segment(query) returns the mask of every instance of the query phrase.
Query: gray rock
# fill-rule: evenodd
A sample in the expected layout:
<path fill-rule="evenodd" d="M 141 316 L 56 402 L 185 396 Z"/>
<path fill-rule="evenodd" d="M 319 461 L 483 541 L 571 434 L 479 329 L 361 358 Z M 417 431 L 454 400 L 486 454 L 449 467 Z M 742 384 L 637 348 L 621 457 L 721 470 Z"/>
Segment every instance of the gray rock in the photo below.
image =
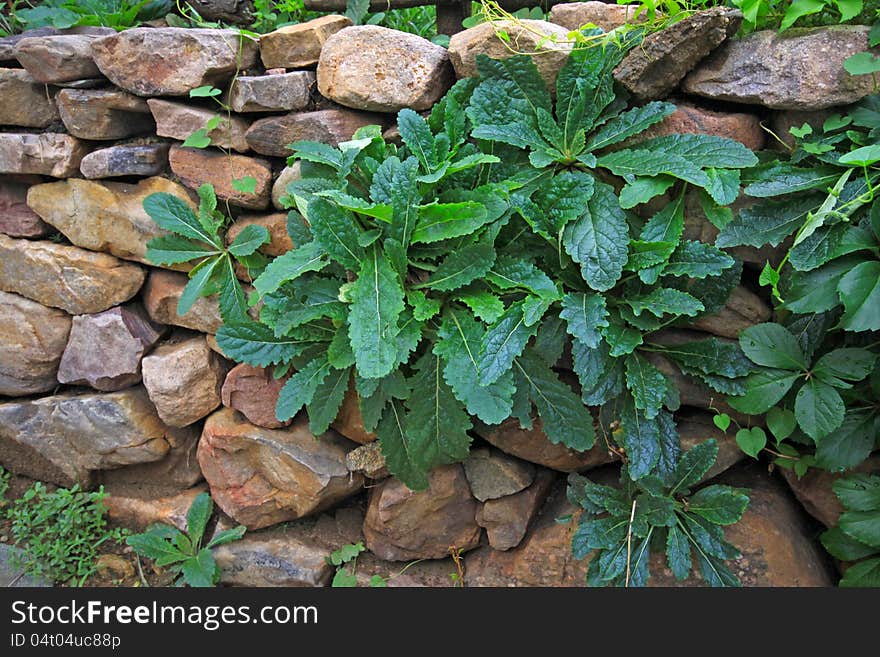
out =
<path fill-rule="evenodd" d="M 0 69 L 0 124 L 36 128 L 44 128 L 59 120 L 58 110 L 55 103 L 55 91 L 44 84 L 36 81 L 27 71 L 20 69 Z"/>
<path fill-rule="evenodd" d="M 227 585 L 259 587 L 278 586 L 324 586 L 328 584 L 334 569 L 328 562 L 329 551 L 308 541 L 286 536 L 277 532 L 248 534 L 241 540 L 214 549 L 215 560 L 222 571 L 220 582 Z"/>
<path fill-rule="evenodd" d="M 51 133 L 32 134 L 0 133 L 0 174 L 36 174 L 62 178 L 75 176 L 79 169 L 80 162 L 89 149 L 87 145 L 74 137 L 65 134 Z"/>
<path fill-rule="evenodd" d="M 83 158 L 80 165 L 80 171 L 85 178 L 92 179 L 101 179 L 128 176 L 153 176 L 162 173 L 168 164 L 168 158 L 169 144 L 159 144 L 131 145 L 127 144 L 115 146 L 94 151 Z"/>
<path fill-rule="evenodd" d="M 758 31 L 741 39 L 731 40 L 689 74 L 682 86 L 686 92 L 718 100 L 761 105 L 775 109 L 791 109 L 811 111 L 852 103 L 875 91 L 871 75 L 852 76 L 844 70 L 844 62 L 851 55 L 868 50 L 869 26 L 839 25 L 830 27 L 791 29 L 779 34 L 772 30 Z"/>
<path fill-rule="evenodd" d="M 526 488 L 533 482 L 535 474 L 535 468 L 533 464 L 517 459 L 501 451 L 480 448 L 472 450 L 470 454 L 463 464 L 472 494 L 481 502 L 514 494 Z"/>
<path fill-rule="evenodd" d="M 246 136 L 247 143 L 255 151 L 268 156 L 286 157 L 293 153 L 287 146 L 299 140 L 316 141 L 336 146 L 339 142 L 349 140 L 357 129 L 367 125 L 384 123 L 383 117 L 373 114 L 341 109 L 327 109 L 310 112 L 300 112 L 260 119 L 254 122 L 248 130 Z"/>
<path fill-rule="evenodd" d="M 316 83 L 315 73 L 311 71 L 296 71 L 283 74 L 255 76 L 242 76 L 235 79 L 229 94 L 228 103 L 235 112 L 259 112 L 300 111 L 308 108 L 311 101 L 311 92 Z"/>
<path fill-rule="evenodd" d="M 329 37 L 341 29 L 352 25 L 352 21 L 345 16 L 327 15 L 302 23 L 280 27 L 276 30 L 260 37 L 261 58 L 266 69 L 314 67 L 317 63 L 324 44 Z"/>
<path fill-rule="evenodd" d="M 57 102 L 62 121 L 72 136 L 90 140 L 113 140 L 153 131 L 155 126 L 146 103 L 143 99 L 115 89 L 63 89 L 57 93 Z"/>
<path fill-rule="evenodd" d="M 25 557 L 25 553 L 23 549 L 9 545 L 0 543 L 0 588 L 16 588 L 53 587 L 53 581 L 43 577 L 28 575 L 21 564 Z"/>
<path fill-rule="evenodd" d="M 646 12 L 642 12 L 638 17 L 634 16 L 640 7 L 636 4 L 627 4 L 619 5 L 595 1 L 556 4 L 552 7 L 548 18 L 549 22 L 560 25 L 570 30 L 577 30 L 588 23 L 592 23 L 607 32 L 623 25 L 644 22 L 646 18 Z"/>
<path fill-rule="evenodd" d="M 515 494 L 487 501 L 479 507 L 476 516 L 477 523 L 487 530 L 489 544 L 496 550 L 508 550 L 516 547 L 525 537 L 528 527 L 544 503 L 551 488 L 557 477 L 551 470 L 540 470 L 531 486 Z"/>
<path fill-rule="evenodd" d="M 91 49 L 92 42 L 98 37 L 91 35 L 79 35 L 66 34 L 62 35 L 24 38 L 16 44 L 14 52 L 15 56 L 26 70 L 39 82 L 52 83 L 100 77 L 100 72 L 93 59 Z"/>

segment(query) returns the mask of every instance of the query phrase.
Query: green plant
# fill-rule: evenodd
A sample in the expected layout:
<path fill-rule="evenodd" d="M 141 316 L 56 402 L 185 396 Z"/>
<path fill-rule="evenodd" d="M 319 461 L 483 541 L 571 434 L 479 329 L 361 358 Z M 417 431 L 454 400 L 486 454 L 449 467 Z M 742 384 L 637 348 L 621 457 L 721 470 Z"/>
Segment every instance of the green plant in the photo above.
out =
<path fill-rule="evenodd" d="M 841 515 L 837 527 L 827 530 L 821 537 L 821 541 L 828 552 L 843 562 L 857 562 L 847 568 L 839 586 L 880 587 L 880 476 L 874 475 L 857 474 L 834 482 L 833 489 L 845 510 Z"/>
<path fill-rule="evenodd" d="M 776 29 L 783 31 L 795 26 L 833 25 L 853 21 L 864 21 L 875 14 L 877 7 L 877 0 L 792 0 L 730 0 L 729 4 L 742 10 L 744 17 L 743 31 L 748 32 L 758 29 Z"/>
<path fill-rule="evenodd" d="M 183 532 L 172 526 L 161 524 L 154 525 L 144 533 L 129 536 L 126 541 L 138 555 L 153 559 L 158 567 L 168 567 L 173 574 L 179 575 L 176 584 L 180 586 L 185 584 L 191 587 L 212 587 L 220 581 L 221 572 L 213 557 L 212 548 L 238 540 L 245 534 L 245 527 L 240 525 L 234 528 L 217 532 L 204 544 L 206 527 L 213 511 L 213 501 L 208 493 L 201 493 L 193 501 L 187 514 L 187 531 Z"/>
<path fill-rule="evenodd" d="M 242 230 L 227 247 L 224 238 L 227 218 L 217 210 L 217 201 L 212 185 L 201 185 L 198 191 L 200 202 L 197 212 L 179 198 L 167 193 L 153 193 L 144 200 L 144 209 L 157 224 L 172 234 L 149 240 L 147 247 L 147 257 L 156 264 L 172 265 L 197 260 L 197 264 L 189 272 L 190 279 L 179 300 L 177 311 L 181 315 L 186 313 L 200 296 L 219 294 L 221 312 L 226 322 L 241 322 L 247 317 L 248 305 L 243 289 L 235 274 L 235 263 L 239 263 L 253 276 L 265 266 L 267 260 L 256 250 L 270 239 L 267 229 L 261 226 L 251 225 Z"/>
<path fill-rule="evenodd" d="M 109 530 L 106 525 L 103 488 L 95 492 L 83 492 L 77 485 L 69 489 L 60 488 L 52 492 L 38 481 L 8 507 L 7 516 L 11 523 L 11 532 L 14 542 L 24 550 L 20 565 L 30 574 L 80 586 L 94 571 L 99 547 L 107 541 L 118 541 L 124 538 L 124 530 Z"/>
<path fill-rule="evenodd" d="M 318 12 L 309 11 L 305 9 L 303 0 L 254 0 L 254 20 L 249 28 L 258 33 L 266 33 L 282 27 L 307 21 L 320 16 Z"/>
<path fill-rule="evenodd" d="M 0 507 L 6 506 L 6 502 L 5 497 L 8 491 L 9 487 L 9 482 L 11 475 L 11 473 L 7 471 L 0 465 Z"/>
<path fill-rule="evenodd" d="M 23 9 L 14 9 L 14 18 L 26 29 L 33 29 L 41 27 L 52 27 L 63 29 L 78 26 L 105 26 L 120 30 L 137 26 L 143 22 L 163 17 L 174 9 L 173 0 L 142 0 L 138 3 L 134 0 L 46 0 L 40 4 Z"/>
<path fill-rule="evenodd" d="M 581 559 L 591 556 L 587 576 L 589 585 L 645 586 L 650 576 L 649 557 L 652 546 L 665 550 L 667 564 L 677 580 L 685 580 L 692 572 L 694 560 L 703 579 L 712 586 L 738 586 L 739 581 L 723 562 L 740 557 L 738 550 L 726 541 L 721 527 L 738 522 L 749 504 L 749 498 L 743 490 L 723 485 L 710 485 L 694 491 L 716 460 L 719 448 L 712 438 L 683 454 L 664 471 L 632 480 L 623 468 L 620 488 L 598 484 L 579 474 L 569 475 L 569 499 L 583 510 L 572 540 L 574 557 Z"/>
<path fill-rule="evenodd" d="M 335 551 L 327 558 L 327 562 L 337 568 L 331 583 L 331 587 L 357 587 L 357 559 L 360 553 L 366 549 L 362 542 L 345 545 Z M 387 586 L 387 580 L 378 574 L 372 576 L 369 581 L 369 586 L 375 588 Z"/>

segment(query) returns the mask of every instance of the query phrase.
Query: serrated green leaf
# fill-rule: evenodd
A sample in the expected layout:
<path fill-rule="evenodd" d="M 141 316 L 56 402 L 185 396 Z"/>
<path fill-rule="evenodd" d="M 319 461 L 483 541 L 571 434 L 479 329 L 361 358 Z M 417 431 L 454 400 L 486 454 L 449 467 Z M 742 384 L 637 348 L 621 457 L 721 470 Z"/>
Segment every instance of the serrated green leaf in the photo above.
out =
<path fill-rule="evenodd" d="M 781 400 L 799 377 L 799 373 L 781 369 L 767 369 L 750 374 L 746 379 L 746 393 L 741 396 L 731 398 L 727 401 L 734 409 L 747 414 L 760 414 L 765 412 Z"/>
<path fill-rule="evenodd" d="M 458 203 L 436 203 L 418 208 L 418 220 L 412 235 L 412 242 L 417 243 L 429 243 L 470 234 L 488 222 L 489 216 L 485 206 L 474 201 L 466 201 Z"/>
<path fill-rule="evenodd" d="M 666 393 L 667 382 L 665 376 L 654 366 L 644 358 L 635 353 L 626 356 L 625 369 L 626 384 L 633 397 L 636 409 L 642 412 L 645 418 L 650 420 L 657 416 L 663 404 Z"/>
<path fill-rule="evenodd" d="M 604 342 L 600 343 L 598 348 L 592 348 L 576 339 L 572 343 L 573 370 L 577 374 L 582 390 L 582 401 L 586 404 L 592 406 L 599 406 L 616 397 L 622 392 L 624 385 L 623 359 L 614 358 L 609 355 L 608 345 Z"/>
<path fill-rule="evenodd" d="M 521 355 L 528 341 L 537 331 L 539 325 L 526 326 L 522 302 L 510 306 L 494 324 L 484 334 L 477 359 L 479 372 L 479 384 L 485 386 L 490 385 L 511 369 L 515 358 Z"/>
<path fill-rule="evenodd" d="M 336 418 L 349 386 L 351 368 L 332 369 L 327 377 L 318 386 L 312 399 L 307 405 L 309 421 L 309 429 L 313 435 L 319 436 L 327 431 L 332 423 Z"/>
<path fill-rule="evenodd" d="M 173 235 L 164 235 L 150 240 L 147 244 L 146 257 L 151 263 L 159 265 L 172 265 L 218 254 L 218 250 L 199 241 L 190 240 Z"/>
<path fill-rule="evenodd" d="M 492 283 L 503 290 L 522 289 L 530 292 L 541 298 L 558 299 L 558 289 L 551 278 L 531 262 L 507 256 L 499 257 L 485 277 Z"/>
<path fill-rule="evenodd" d="M 690 544 L 686 535 L 681 530 L 677 525 L 670 527 L 667 534 L 666 551 L 667 563 L 675 578 L 680 581 L 686 579 L 690 573 L 692 565 Z"/>
<path fill-rule="evenodd" d="M 646 311 L 657 317 L 661 317 L 665 314 L 695 316 L 705 309 L 703 305 L 698 299 L 687 293 L 673 288 L 656 288 L 649 293 L 644 295 L 625 298 L 625 302 L 631 307 L 636 316 Z"/>
<path fill-rule="evenodd" d="M 226 356 L 239 362 L 247 363 L 256 367 L 264 367 L 289 361 L 301 353 L 307 345 L 314 341 L 285 337 L 276 337 L 271 329 L 254 321 L 246 324 L 234 325 L 224 324 L 217 333 L 217 343 Z"/>
<path fill-rule="evenodd" d="M 280 391 L 276 406 L 276 418 L 281 421 L 286 421 L 292 418 L 305 406 L 311 403 L 315 396 L 318 389 L 332 370 L 326 357 L 318 357 L 311 361 L 300 370 L 291 376 Z"/>
<path fill-rule="evenodd" d="M 532 197 L 540 210 L 535 220 L 530 222 L 537 233 L 554 242 L 566 224 L 580 216 L 594 192 L 595 179 L 587 173 L 565 171 L 552 177 L 549 182 L 540 186 Z M 530 217 L 525 217 L 528 222 Z"/>
<path fill-rule="evenodd" d="M 364 248 L 360 246 L 358 239 L 360 231 L 357 222 L 351 212 L 343 209 L 323 198 L 315 197 L 308 204 L 308 217 L 311 230 L 315 242 L 335 260 L 347 268 L 356 271 L 365 257 Z"/>
<path fill-rule="evenodd" d="M 718 445 L 714 439 L 708 439 L 696 445 L 683 454 L 670 478 L 674 483 L 669 494 L 688 489 L 701 482 L 714 464 L 718 455 Z"/>
<path fill-rule="evenodd" d="M 848 511 L 841 514 L 838 523 L 839 528 L 847 535 L 873 548 L 880 548 L 880 514 L 876 509 L 868 512 L 860 511 Z"/>
<path fill-rule="evenodd" d="M 405 432 L 405 412 L 402 401 L 390 399 L 376 428 L 376 432 L 379 437 L 381 450 L 387 467 L 391 473 L 413 491 L 424 490 L 428 488 L 427 472 L 415 464 L 410 454 L 411 450 L 411 440 Z"/>
<path fill-rule="evenodd" d="M 665 192 L 676 183 L 676 179 L 670 176 L 660 175 L 655 176 L 637 176 L 632 182 L 628 182 L 621 190 L 619 197 L 620 206 L 624 209 L 630 209 L 647 202 Z"/>
<path fill-rule="evenodd" d="M 491 241 L 485 239 L 450 253 L 441 263 L 423 286 L 442 291 L 450 291 L 462 287 L 483 276 L 492 268 L 495 263 L 496 255 L 494 247 Z"/>
<path fill-rule="evenodd" d="M 177 312 L 179 316 L 185 315 L 192 307 L 199 297 L 206 296 L 210 293 L 210 285 L 218 269 L 224 259 L 222 255 L 202 261 L 194 268 L 189 273 L 190 278 L 180 296 L 178 300 L 177 308 Z"/>
<path fill-rule="evenodd" d="M 846 509 L 852 511 L 880 511 L 880 476 L 858 473 L 836 481 L 832 485 L 832 489 Z"/>
<path fill-rule="evenodd" d="M 143 209 L 158 226 L 163 229 L 190 239 L 207 243 L 219 250 L 224 248 L 216 234 L 211 234 L 207 232 L 190 206 L 178 197 L 168 193 L 152 193 L 143 200 Z"/>
<path fill-rule="evenodd" d="M 563 296 L 560 317 L 566 321 L 568 333 L 579 340 L 585 345 L 592 348 L 598 347 L 601 337 L 598 329 L 608 326 L 606 305 L 604 297 L 594 294 L 570 293 Z"/>
<path fill-rule="evenodd" d="M 670 103 L 654 101 L 643 106 L 634 108 L 622 113 L 598 129 L 591 137 L 587 144 L 587 150 L 593 151 L 601 149 L 638 134 L 672 114 L 676 109 L 675 105 Z"/>
<path fill-rule="evenodd" d="M 236 257 L 241 257 L 251 255 L 261 246 L 268 243 L 270 240 L 268 230 L 263 226 L 251 224 L 246 226 L 235 238 L 228 248 L 229 252 Z"/>
<path fill-rule="evenodd" d="M 824 532 L 820 537 L 823 547 L 834 557 L 843 561 L 855 561 L 876 553 L 876 549 L 852 538 L 839 529 L 837 526 Z"/>
<path fill-rule="evenodd" d="M 838 392 L 832 387 L 820 381 L 810 378 L 801 388 L 796 396 L 794 409 L 798 424 L 805 433 L 818 443 L 823 438 L 842 425 L 845 413 L 845 405 Z"/>
<path fill-rule="evenodd" d="M 745 357 L 737 344 L 712 337 L 672 346 L 663 346 L 662 352 L 677 363 L 700 371 L 706 374 L 735 378 L 746 376 L 752 371 L 753 367 Z"/>
<path fill-rule="evenodd" d="M 400 110 L 397 117 L 397 122 L 402 140 L 419 161 L 425 171 L 430 172 L 436 168 L 437 162 L 434 137 L 428 124 L 422 117 L 409 108 Z"/>
<path fill-rule="evenodd" d="M 713 485 L 701 489 L 689 498 L 688 505 L 688 511 L 697 514 L 714 524 L 721 525 L 730 525 L 739 521 L 749 504 L 749 498 L 742 490 L 724 485 Z"/>
<path fill-rule="evenodd" d="M 708 187 L 711 181 L 702 169 L 679 155 L 656 152 L 643 148 L 644 144 L 640 144 L 638 148 L 620 150 L 603 156 L 598 159 L 598 165 L 621 177 L 666 175 L 677 178 L 701 187 Z"/>
<path fill-rule="evenodd" d="M 503 313 L 505 309 L 503 303 L 499 297 L 491 292 L 485 290 L 483 291 L 473 291 L 459 294 L 457 298 L 471 309 L 475 316 L 490 324 L 495 322 Z"/>
<path fill-rule="evenodd" d="M 717 276 L 734 265 L 735 261 L 733 258 L 714 246 L 696 241 L 687 240 L 678 245 L 663 268 L 663 275 L 682 276 L 701 279 L 711 276 Z"/>
<path fill-rule="evenodd" d="M 295 280 L 305 273 L 319 271 L 325 268 L 329 262 L 324 248 L 316 241 L 312 241 L 289 251 L 274 259 L 254 281 L 254 287 L 260 295 L 266 295 L 275 291 L 283 284 Z"/>
<path fill-rule="evenodd" d="M 637 480 L 651 473 L 660 458 L 660 425 L 656 417 L 652 420 L 647 418 L 637 410 L 632 402 L 627 402 L 621 411 L 620 419 L 621 425 L 620 443 L 626 451 L 628 462 L 628 471 L 631 478 Z"/>
<path fill-rule="evenodd" d="M 813 195 L 801 198 L 796 198 L 784 201 L 766 203 L 743 209 L 720 232 L 714 245 L 722 249 L 737 246 L 753 246 L 759 248 L 767 244 L 777 246 L 787 237 L 799 228 L 809 212 L 817 208 L 822 201 Z"/>

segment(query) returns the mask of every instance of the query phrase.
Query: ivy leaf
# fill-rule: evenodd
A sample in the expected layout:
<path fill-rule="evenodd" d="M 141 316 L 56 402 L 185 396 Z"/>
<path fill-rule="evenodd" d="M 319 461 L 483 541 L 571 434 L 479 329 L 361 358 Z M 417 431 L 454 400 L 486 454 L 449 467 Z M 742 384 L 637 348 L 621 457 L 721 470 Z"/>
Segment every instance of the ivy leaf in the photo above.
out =
<path fill-rule="evenodd" d="M 235 238 L 228 248 L 229 252 L 236 257 L 244 257 L 252 254 L 261 246 L 268 243 L 270 239 L 268 231 L 265 227 L 254 224 L 249 224 Z"/>
<path fill-rule="evenodd" d="M 503 374 L 511 369 L 514 359 L 521 355 L 528 341 L 537 331 L 539 325 L 526 326 L 522 302 L 510 306 L 504 313 L 484 334 L 477 360 L 480 374 L 479 379 L 480 385 L 487 386 L 497 381 Z"/>
<path fill-rule="evenodd" d="M 766 416 L 767 425 L 777 442 L 785 439 L 792 435 L 797 425 L 796 417 L 791 411 L 777 407 L 770 409 Z"/>
<path fill-rule="evenodd" d="M 668 528 L 666 548 L 667 563 L 674 576 L 677 580 L 682 581 L 688 577 L 692 568 L 690 544 L 686 535 L 677 525 Z"/>
<path fill-rule="evenodd" d="M 208 134 L 208 128 L 201 128 L 194 131 L 186 137 L 181 146 L 185 148 L 190 148 L 203 149 L 207 148 L 211 145 L 212 141 L 211 137 Z"/>
<path fill-rule="evenodd" d="M 251 176 L 245 176 L 239 179 L 237 178 L 232 180 L 231 185 L 234 190 L 244 194 L 252 195 L 256 193 L 256 189 L 257 181 L 255 177 Z"/>
<path fill-rule="evenodd" d="M 845 405 L 838 392 L 832 387 L 811 377 L 802 387 L 795 398 L 795 414 L 799 425 L 805 433 L 818 443 L 823 438 L 842 425 L 845 413 Z"/>
<path fill-rule="evenodd" d="M 319 436 L 327 431 L 338 414 L 350 382 L 351 368 L 330 370 L 328 377 L 319 384 L 311 401 L 307 405 L 309 421 L 309 429 L 313 435 Z"/>
<path fill-rule="evenodd" d="M 595 432 L 592 415 L 572 389 L 559 378 L 541 359 L 531 352 L 527 352 L 524 356 L 515 360 L 515 366 L 529 386 L 529 394 L 542 420 L 543 429 L 551 443 L 564 445 L 577 451 L 586 451 L 595 444 Z"/>
<path fill-rule="evenodd" d="M 767 369 L 750 374 L 746 379 L 746 393 L 742 396 L 730 398 L 728 402 L 734 409 L 747 414 L 763 414 L 781 400 L 800 376 L 800 374 L 789 370 L 777 369 Z"/>
<path fill-rule="evenodd" d="M 398 276 L 380 250 L 374 246 L 361 263 L 359 275 L 351 291 L 352 301 L 348 319 L 351 344 L 357 363 L 359 373 L 366 378 L 380 378 L 390 373 L 397 363 L 397 348 L 395 337 L 398 332 L 398 319 L 404 309 L 404 294 Z"/>
<path fill-rule="evenodd" d="M 840 321 L 841 328 L 856 332 L 880 330 L 880 261 L 870 261 L 857 265 L 840 279 L 838 289 L 845 311 Z"/>
<path fill-rule="evenodd" d="M 626 357 L 625 368 L 626 384 L 633 396 L 636 408 L 643 413 L 645 418 L 650 420 L 656 417 L 662 406 L 666 393 L 667 384 L 665 376 L 654 366 L 644 358 L 635 353 Z"/>
<path fill-rule="evenodd" d="M 743 351 L 754 363 L 767 367 L 794 370 L 804 370 L 807 366 L 806 359 L 795 337 L 786 329 L 778 324 L 772 323 L 763 323 L 744 329 L 740 335 L 740 345 Z"/>
<path fill-rule="evenodd" d="M 476 243 L 450 253 L 431 275 L 423 286 L 442 291 L 450 291 L 462 287 L 483 276 L 492 268 L 495 263 L 496 255 L 494 247 L 490 240 L 483 239 Z"/>
<path fill-rule="evenodd" d="M 604 297 L 595 294 L 569 293 L 562 298 L 562 310 L 559 316 L 567 322 L 567 332 L 587 346 L 597 348 L 602 337 L 597 329 L 608 326 L 606 305 Z"/>
<path fill-rule="evenodd" d="M 580 265 L 583 278 L 592 289 L 599 291 L 609 290 L 619 279 L 627 260 L 629 238 L 628 227 L 625 216 L 619 205 L 615 192 L 609 185 L 597 182 L 593 195 L 587 204 L 586 209 L 580 217 L 566 226 L 563 235 L 563 242 L 566 252 Z"/>
<path fill-rule="evenodd" d="M 295 280 L 307 272 L 320 271 L 329 264 L 325 250 L 317 241 L 312 241 L 292 250 L 288 251 L 271 261 L 260 275 L 253 282 L 254 287 L 262 297 L 275 291 L 283 284 Z"/>
<path fill-rule="evenodd" d="M 290 377 L 281 390 L 276 405 L 276 416 L 279 421 L 286 421 L 294 417 L 303 407 L 312 402 L 318 389 L 330 372 L 330 365 L 325 356 L 316 358 Z"/>

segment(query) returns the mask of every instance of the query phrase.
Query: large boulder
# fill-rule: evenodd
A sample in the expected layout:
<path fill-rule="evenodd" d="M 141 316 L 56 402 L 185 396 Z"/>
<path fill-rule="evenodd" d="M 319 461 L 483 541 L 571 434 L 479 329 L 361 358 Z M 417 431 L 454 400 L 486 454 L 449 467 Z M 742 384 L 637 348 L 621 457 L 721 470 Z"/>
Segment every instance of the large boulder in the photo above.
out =
<path fill-rule="evenodd" d="M 145 275 L 143 268 L 108 255 L 46 241 L 33 241 L 10 238 L 0 233 L 0 289 L 20 294 L 48 306 L 62 309 L 71 314 L 86 314 L 100 312 L 130 299 L 141 288 Z"/>
<path fill-rule="evenodd" d="M 868 50 L 869 26 L 839 25 L 830 27 L 789 29 L 782 33 L 771 30 L 758 31 L 741 39 L 731 40 L 691 72 L 683 82 L 685 92 L 717 100 L 762 105 L 769 108 L 811 111 L 852 103 L 875 91 L 872 75 L 852 76 L 844 70 L 844 62 L 849 56 Z"/>
<path fill-rule="evenodd" d="M 190 193 L 182 185 L 162 177 L 151 177 L 133 184 L 116 182 L 98 182 L 74 178 L 62 181 L 31 186 L 27 198 L 29 207 L 75 245 L 93 251 L 102 251 L 124 259 L 151 264 L 146 258 L 146 245 L 149 240 L 166 234 L 143 209 L 143 201 L 152 193 L 166 193 L 175 196 L 195 209 Z"/>
<path fill-rule="evenodd" d="M 260 47 L 262 62 L 267 69 L 280 68 L 303 68 L 315 66 L 318 62 L 323 47 L 328 38 L 343 28 L 351 26 L 352 22 L 348 17 L 337 15 L 328 15 L 306 22 L 282 27 L 260 37 Z"/>
<path fill-rule="evenodd" d="M 327 39 L 321 51 L 317 72 L 318 88 L 322 95 L 339 104 L 362 110 L 382 112 L 394 112 L 407 107 L 417 110 L 427 110 L 444 95 L 454 81 L 454 75 L 446 49 L 419 36 L 373 25 L 345 27 Z"/>
<path fill-rule="evenodd" d="M 60 119 L 55 100 L 55 91 L 49 89 L 45 84 L 37 82 L 26 70 L 0 68 L 0 124 L 34 128 L 46 128 Z"/>
<path fill-rule="evenodd" d="M 93 41 L 91 52 L 100 71 L 118 87 L 140 96 L 185 96 L 194 88 L 220 82 L 233 76 L 236 71 L 250 68 L 256 61 L 258 53 L 257 43 L 233 29 L 135 28 Z"/>
<path fill-rule="evenodd" d="M 295 71 L 290 73 L 256 76 L 240 76 L 235 79 L 229 92 L 228 103 L 235 112 L 265 112 L 298 111 L 307 109 L 311 102 L 311 92 L 316 83 L 316 74 L 311 71 Z"/>
<path fill-rule="evenodd" d="M 26 134 L 20 133 L 0 133 L 0 174 L 34 174 L 50 176 L 57 178 L 68 178 L 76 175 L 82 159 L 90 149 L 85 143 L 70 135 L 57 133 Z"/>
<path fill-rule="evenodd" d="M 71 326 L 71 318 L 67 313 L 53 308 L 48 308 L 36 302 L 16 294 L 0 292 L 0 395 L 18 396 L 50 391 L 57 385 L 56 373 L 66 345 Z"/>
<path fill-rule="evenodd" d="M 290 427 L 283 429 L 265 429 L 246 422 L 243 416 L 230 409 L 222 409 L 209 417 L 205 424 L 198 451 L 198 459 L 215 501 L 221 509 L 238 522 L 255 529 L 313 514 L 327 508 L 357 492 L 362 487 L 363 477 L 352 475 L 345 466 L 345 455 L 354 445 L 331 430 L 318 438 L 309 431 L 307 418 L 299 416 Z"/>

